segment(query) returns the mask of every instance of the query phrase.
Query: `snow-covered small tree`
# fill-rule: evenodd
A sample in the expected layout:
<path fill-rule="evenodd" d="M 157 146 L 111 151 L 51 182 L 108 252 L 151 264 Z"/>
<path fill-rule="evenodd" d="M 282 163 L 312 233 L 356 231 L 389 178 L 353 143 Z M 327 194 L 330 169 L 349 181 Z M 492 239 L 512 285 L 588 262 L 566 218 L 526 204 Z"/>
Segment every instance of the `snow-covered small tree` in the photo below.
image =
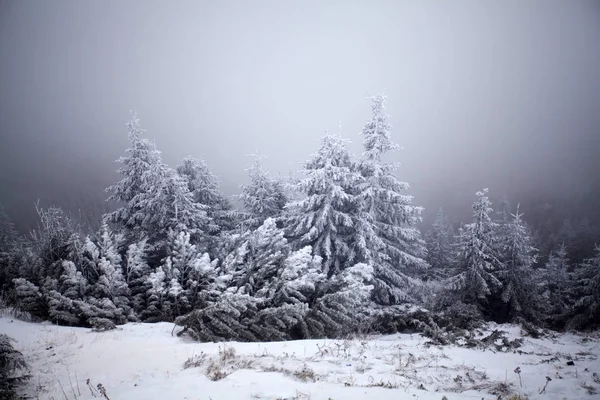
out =
<path fill-rule="evenodd" d="M 4 334 L 0 334 L 0 398 L 10 400 L 17 400 L 17 387 L 31 377 L 28 370 L 28 366 L 22 353 L 15 349 L 12 344 L 15 340 Z"/>
<path fill-rule="evenodd" d="M 17 233 L 12 222 L 9 218 L 4 209 L 4 206 L 0 202 L 0 252 L 8 250 L 11 245 L 13 241 L 17 239 Z"/>
<path fill-rule="evenodd" d="M 568 327 L 587 330 L 597 329 L 600 325 L 600 246 L 596 245 L 595 250 L 595 257 L 585 260 L 579 268 L 577 272 L 577 281 L 576 292 L 578 299 L 574 305 L 574 317 Z"/>
<path fill-rule="evenodd" d="M 425 274 L 429 279 L 438 279 L 448 277 L 451 273 L 456 264 L 456 252 L 455 233 L 451 225 L 444 214 L 442 208 L 440 208 L 431 229 L 426 235 L 427 250 L 428 250 L 427 260 L 430 267 Z"/>
<path fill-rule="evenodd" d="M 354 194 L 355 187 L 360 183 L 362 178 L 358 173 L 346 145 L 348 141 L 334 135 L 326 135 L 322 140 L 322 146 L 304 166 L 303 170 L 305 178 L 298 183 L 298 190 L 305 193 L 307 197 L 288 205 L 287 236 L 296 249 L 311 245 L 314 253 L 323 259 L 323 271 L 330 277 L 342 271 L 347 264 L 352 262 L 354 258 L 352 250 L 355 237 L 355 226 L 358 209 L 357 198 Z"/>
<path fill-rule="evenodd" d="M 146 294 L 150 287 L 148 283 L 147 278 L 151 272 L 151 270 L 146 261 L 146 240 L 143 239 L 135 243 L 129 245 L 125 258 L 125 266 L 124 268 L 125 274 L 124 278 L 129 288 L 132 300 L 132 306 L 136 314 L 139 315 L 146 309 Z"/>
<path fill-rule="evenodd" d="M 75 300 L 82 300 L 86 296 L 88 289 L 87 280 L 83 277 L 82 273 L 78 271 L 74 263 L 70 261 L 63 261 L 63 267 L 64 271 L 59 280 L 59 290 L 61 294 L 70 299 Z"/>
<path fill-rule="evenodd" d="M 200 229 L 207 224 L 208 220 L 203 205 L 196 203 L 185 179 L 163 163 L 159 152 L 149 140 L 142 138 L 143 131 L 139 125 L 139 121 L 135 115 L 127 125 L 129 131 L 128 136 L 131 147 L 127 151 L 127 156 L 118 160 L 123 166 L 117 171 L 124 177 L 120 182 L 106 189 L 111 193 L 109 200 L 114 200 L 124 205 L 107 216 L 108 221 L 116 224 L 124 229 L 125 233 L 135 241 L 139 240 L 143 237 L 147 237 L 150 244 L 156 247 L 160 254 L 168 229 L 183 225 L 193 231 Z M 162 259 L 162 254 L 157 255 Z"/>
<path fill-rule="evenodd" d="M 254 162 L 247 170 L 250 178 L 250 183 L 241 186 L 242 192 L 239 196 L 248 214 L 244 224 L 251 229 L 260 226 L 267 218 L 280 216 L 286 204 L 287 200 L 283 183 L 280 181 L 272 178 L 267 170 L 262 166 L 261 157 L 253 154 Z"/>
<path fill-rule="evenodd" d="M 320 287 L 318 298 L 313 302 L 306 318 L 306 324 L 310 337 L 317 338 L 327 337 L 334 338 L 357 331 L 368 319 L 371 308 L 370 301 L 374 278 L 374 269 L 367 264 L 359 263 L 345 269 L 334 279 L 329 279 Z"/>
<path fill-rule="evenodd" d="M 60 325 L 77 326 L 81 325 L 83 322 L 77 306 L 78 306 L 77 300 L 73 300 L 65 296 L 60 293 L 57 280 L 52 278 L 47 278 L 42 289 L 43 292 L 48 305 L 50 321 Z"/>
<path fill-rule="evenodd" d="M 117 323 L 124 323 L 126 318 L 134 319 L 132 312 L 129 288 L 123 274 L 122 259 L 117 250 L 123 238 L 118 234 L 113 234 L 107 224 L 103 223 L 95 243 L 90 237 L 86 238 L 84 256 L 85 261 L 84 274 L 91 286 L 86 301 L 104 311 L 106 315 L 102 318 L 107 318 Z"/>
<path fill-rule="evenodd" d="M 529 227 L 522 219 L 522 215 L 519 211 L 519 206 L 517 206 L 516 214 L 511 214 L 512 218 L 506 225 L 502 251 L 504 261 L 503 270 L 498 272 L 498 277 L 502 284 L 502 290 L 500 296 L 501 301 L 507 305 L 503 313 L 496 312 L 500 319 L 515 322 L 521 319 L 532 322 L 537 322 L 541 321 L 542 306 L 540 293 L 535 281 L 533 266 L 537 258 L 537 250 L 533 245 Z"/>
<path fill-rule="evenodd" d="M 570 287 L 571 279 L 568 270 L 570 266 L 570 262 L 568 256 L 566 246 L 561 244 L 558 249 L 550 254 L 546 263 L 545 268 L 542 272 L 542 279 L 545 289 L 545 296 L 550 307 L 549 315 L 555 318 L 566 313 L 569 307 L 568 290 Z"/>
<path fill-rule="evenodd" d="M 31 282 L 24 278 L 14 278 L 13 282 L 15 290 L 16 303 L 18 308 L 22 310 L 30 313 L 35 317 L 43 319 L 48 317 L 48 308 L 45 300 L 40 288 Z"/>
<path fill-rule="evenodd" d="M 176 169 L 179 175 L 183 177 L 187 182 L 189 191 L 192 193 L 194 201 L 204 206 L 210 221 L 208 228 L 210 233 L 217 234 L 224 230 L 229 230 L 235 227 L 231 211 L 232 206 L 229 200 L 224 196 L 219 187 L 219 180 L 210 170 L 204 160 L 191 157 L 186 157 Z"/>
<path fill-rule="evenodd" d="M 169 244 L 167 252 L 168 256 L 163 260 L 162 269 L 165 275 L 164 281 L 163 306 L 163 311 L 168 318 L 175 317 L 188 312 L 203 301 L 198 297 L 200 291 L 204 290 L 214 276 L 215 264 L 207 253 L 200 253 L 195 245 L 191 243 L 190 233 L 185 230 L 179 231 L 171 231 L 169 235 Z"/>
<path fill-rule="evenodd" d="M 495 223 L 491 219 L 489 214 L 493 211 L 487 193 L 488 189 L 476 193 L 478 198 L 473 205 L 473 222 L 464 226 L 460 241 L 460 248 L 459 267 L 463 271 L 448 280 L 448 287 L 457 292 L 463 302 L 477 305 L 486 312 L 487 301 L 492 292 L 500 289 L 502 285 L 495 274 L 501 266 L 496 253 Z"/>
<path fill-rule="evenodd" d="M 163 308 L 164 296 L 166 291 L 166 287 L 165 283 L 166 279 L 166 275 L 161 265 L 156 270 L 148 275 L 147 282 L 149 288 L 147 292 L 147 305 L 141 316 L 146 322 L 157 322 L 165 319 Z"/>
<path fill-rule="evenodd" d="M 127 123 L 128 137 L 130 148 L 126 150 L 127 156 L 121 157 L 116 161 L 122 165 L 118 171 L 124 178 L 115 185 L 111 186 L 105 190 L 111 193 L 109 199 L 122 204 L 120 208 L 106 216 L 109 221 L 119 225 L 128 231 L 136 231 L 140 230 L 145 211 L 137 199 L 146 192 L 155 188 L 157 178 L 152 173 L 158 165 L 162 163 L 160 153 L 150 141 L 142 137 L 144 130 L 140 127 L 137 115 L 133 114 L 131 120 Z"/>
<path fill-rule="evenodd" d="M 251 328 L 261 340 L 291 340 L 309 338 L 310 334 L 306 321 L 306 317 L 309 310 L 309 305 L 313 303 L 316 297 L 318 287 L 325 282 L 326 277 L 321 271 L 322 259 L 318 256 L 313 256 L 311 247 L 307 246 L 292 253 L 288 256 L 279 270 L 277 276 L 271 279 L 267 287 L 263 289 L 261 294 L 266 300 L 263 307 L 258 313 Z"/>
<path fill-rule="evenodd" d="M 412 204 L 413 197 L 404 193 L 410 185 L 398 179 L 395 174 L 399 164 L 384 161 L 385 155 L 400 148 L 391 141 L 391 129 L 390 118 L 386 111 L 386 96 L 381 94 L 371 97 L 372 114 L 362 131 L 364 151 L 363 158 L 359 164 L 359 169 L 363 179 L 357 187 L 360 209 L 360 215 L 357 222 L 354 249 L 361 256 L 356 258 L 374 266 L 374 299 L 381 304 L 392 304 L 409 300 L 408 289 L 417 282 L 409 277 L 427 268 L 425 243 L 416 225 L 421 219 L 422 208 Z"/>
<path fill-rule="evenodd" d="M 245 260 L 243 270 L 237 272 L 234 278 L 234 283 L 239 289 L 239 293 L 260 297 L 267 297 L 265 292 L 271 280 L 277 275 L 289 253 L 290 250 L 286 239 L 283 230 L 278 228 L 273 218 L 267 218 L 262 225 L 250 234 L 247 241 Z"/>

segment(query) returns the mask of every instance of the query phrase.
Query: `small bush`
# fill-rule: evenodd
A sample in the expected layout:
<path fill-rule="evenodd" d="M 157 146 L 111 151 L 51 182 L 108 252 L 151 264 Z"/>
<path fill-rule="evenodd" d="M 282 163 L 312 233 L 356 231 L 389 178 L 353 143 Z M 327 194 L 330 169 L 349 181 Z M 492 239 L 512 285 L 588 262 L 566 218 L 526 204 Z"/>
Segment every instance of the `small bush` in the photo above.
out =
<path fill-rule="evenodd" d="M 5 399 L 12 399 L 17 398 L 16 393 L 18 386 L 30 378 L 27 369 L 27 365 L 22 354 L 12 346 L 13 339 L 4 334 L 0 334 L 0 398 Z"/>
<path fill-rule="evenodd" d="M 113 330 L 117 329 L 117 328 L 114 322 L 105 318 L 96 317 L 88 319 L 88 322 L 92 327 L 93 332 L 101 332 Z"/>

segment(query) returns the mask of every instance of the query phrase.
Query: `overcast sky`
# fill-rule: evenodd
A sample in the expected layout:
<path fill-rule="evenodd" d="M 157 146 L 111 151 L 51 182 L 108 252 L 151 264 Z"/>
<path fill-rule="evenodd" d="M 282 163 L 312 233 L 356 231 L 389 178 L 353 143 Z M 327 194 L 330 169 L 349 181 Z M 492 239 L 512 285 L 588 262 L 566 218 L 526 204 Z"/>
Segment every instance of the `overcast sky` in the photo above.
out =
<path fill-rule="evenodd" d="M 0 199 L 15 219 L 31 217 L 34 200 L 80 207 L 104 196 L 103 189 L 117 180 L 115 161 L 127 147 L 125 123 L 131 109 L 136 110 L 144 128 L 173 168 L 186 155 L 203 157 L 222 180 L 225 192 L 232 195 L 246 179 L 245 166 L 251 161 L 246 155 L 257 151 L 267 156 L 266 165 L 272 173 L 295 171 L 318 147 L 325 130 L 337 132 L 353 140 L 352 151 L 360 155 L 360 131 L 370 112 L 367 94 L 385 90 L 389 99 L 388 110 L 393 118 L 393 137 L 404 149 L 393 157 L 403 164 L 398 175 L 411 184 L 415 202 L 432 210 L 440 206 L 469 208 L 475 190 L 488 186 L 493 194 L 513 197 L 586 195 L 600 182 L 600 1 L 348 1 L 241 1 L 15 1 L 0 0 Z"/>

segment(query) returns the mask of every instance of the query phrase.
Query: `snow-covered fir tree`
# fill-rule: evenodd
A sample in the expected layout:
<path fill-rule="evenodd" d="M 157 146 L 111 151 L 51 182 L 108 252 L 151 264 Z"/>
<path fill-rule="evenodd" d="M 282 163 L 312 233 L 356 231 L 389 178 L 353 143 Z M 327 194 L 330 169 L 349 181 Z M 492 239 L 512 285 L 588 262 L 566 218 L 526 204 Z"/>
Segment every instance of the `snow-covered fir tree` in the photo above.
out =
<path fill-rule="evenodd" d="M 322 146 L 304 166 L 303 172 L 305 177 L 298 183 L 298 190 L 306 194 L 306 198 L 290 203 L 288 207 L 287 234 L 295 248 L 300 248 L 308 245 L 312 246 L 314 254 L 323 258 L 323 272 L 330 276 L 337 274 L 343 270 L 345 266 L 356 257 L 353 253 L 356 217 L 358 210 L 358 199 L 354 194 L 355 188 L 362 180 L 346 147 L 347 140 L 335 135 L 326 135 L 322 140 Z"/>
<path fill-rule="evenodd" d="M 209 231 L 214 234 L 218 233 L 224 230 L 232 230 L 235 226 L 235 222 L 232 211 L 232 206 L 229 200 L 223 194 L 220 190 L 218 178 L 213 174 L 204 160 L 191 157 L 186 157 L 176 169 L 179 175 L 183 177 L 187 182 L 189 190 L 193 194 L 194 201 L 204 206 L 210 220 Z"/>
<path fill-rule="evenodd" d="M 444 214 L 442 208 L 439 209 L 431 229 L 426 235 L 427 251 L 428 249 L 427 260 L 430 267 L 424 275 L 430 279 L 438 279 L 447 277 L 451 274 L 456 262 L 456 249 L 455 234 L 454 230 Z"/>
<path fill-rule="evenodd" d="M 569 307 L 568 290 L 571 285 L 571 279 L 568 272 L 570 265 L 570 261 L 568 257 L 566 246 L 562 243 L 556 251 L 551 252 L 542 272 L 542 280 L 545 290 L 544 294 L 550 308 L 548 314 L 554 317 L 562 315 L 567 312 Z"/>
<path fill-rule="evenodd" d="M 427 267 L 425 243 L 416 225 L 420 221 L 422 208 L 412 204 L 413 197 L 404 193 L 409 187 L 408 183 L 400 181 L 395 175 L 398 165 L 384 160 L 387 154 L 400 148 L 391 141 L 391 129 L 390 118 L 386 111 L 386 96 L 378 95 L 371 98 L 372 114 L 362 131 L 364 151 L 359 167 L 363 179 L 358 186 L 360 213 L 356 228 L 355 251 L 360 255 L 355 259 L 364 261 L 374 267 L 374 299 L 381 304 L 393 304 L 403 301 L 410 300 L 406 290 L 416 282 L 409 276 Z"/>
<path fill-rule="evenodd" d="M 502 267 L 497 255 L 495 231 L 496 224 L 491 220 L 490 213 L 492 212 L 491 203 L 487 195 L 488 189 L 476 193 L 478 198 L 473 205 L 473 222 L 465 225 L 460 240 L 459 268 L 463 271 L 451 278 L 448 283 L 449 288 L 457 292 L 463 302 L 479 306 L 482 311 L 486 311 L 488 297 L 502 286 L 495 274 Z"/>
<path fill-rule="evenodd" d="M 579 268 L 576 274 L 577 278 L 577 283 L 576 290 L 577 300 L 574 305 L 574 314 L 575 316 L 569 325 L 573 328 L 589 330 L 596 329 L 600 326 L 600 246 L 596 244 L 594 257 L 584 261 Z"/>
<path fill-rule="evenodd" d="M 324 337 L 337 337 L 354 332 L 364 327 L 367 323 L 369 314 L 371 310 L 370 301 L 374 279 L 374 270 L 370 265 L 359 263 L 343 270 L 335 279 L 328 279 L 319 289 L 319 295 L 312 305 L 306 319 L 306 325 L 311 337 L 317 338 Z"/>
<path fill-rule="evenodd" d="M 130 244 L 126 253 L 124 262 L 125 280 L 129 287 L 132 301 L 132 306 L 135 313 L 139 316 L 146 308 L 146 294 L 150 288 L 146 278 L 150 274 L 151 270 L 146 261 L 146 240 L 143 239 L 138 242 Z"/>
<path fill-rule="evenodd" d="M 13 224 L 4 210 L 4 206 L 0 202 L 0 252 L 8 250 L 12 242 L 16 240 L 18 236 Z"/>
<path fill-rule="evenodd" d="M 162 161 L 160 153 L 148 139 L 142 138 L 143 131 L 140 127 L 138 118 L 134 115 L 132 119 L 127 125 L 129 130 L 128 135 L 131 147 L 126 150 L 127 156 L 119 158 L 118 162 L 123 166 L 117 171 L 125 177 L 120 181 L 106 190 L 112 193 L 108 200 L 113 200 L 123 204 L 119 209 L 107 215 L 108 221 L 116 224 L 124 229 L 126 234 L 133 236 L 129 241 L 136 241 L 146 236 L 150 243 L 156 247 L 164 246 L 165 235 L 169 228 L 174 228 L 182 224 L 192 231 L 200 229 L 208 224 L 208 220 L 204 206 L 194 201 L 193 194 L 189 191 L 188 182 L 175 171 L 167 167 Z"/>
<path fill-rule="evenodd" d="M 537 250 L 534 246 L 528 225 L 524 221 L 517 205 L 516 214 L 511 214 L 512 218 L 506 225 L 501 250 L 503 262 L 503 268 L 497 274 L 502 284 L 502 290 L 500 294 L 501 301 L 507 305 L 499 317 L 501 319 L 515 322 L 521 319 L 533 322 L 541 321 L 542 306 L 540 292 L 536 284 L 534 266 L 537 259 Z"/>
<path fill-rule="evenodd" d="M 255 228 L 261 225 L 267 218 L 280 216 L 286 204 L 287 200 L 283 183 L 276 179 L 272 178 L 262 165 L 261 158 L 259 155 L 254 155 L 254 162 L 248 169 L 250 180 L 249 184 L 241 186 L 242 192 L 239 197 L 249 215 L 245 222 L 248 228 Z"/>
<path fill-rule="evenodd" d="M 264 294 L 268 299 L 265 303 L 265 307 L 261 309 L 256 318 L 253 329 L 263 340 L 283 340 L 309 338 L 311 335 L 305 319 L 310 309 L 309 305 L 313 303 L 316 298 L 319 286 L 325 283 L 326 277 L 321 271 L 321 265 L 322 261 L 320 257 L 312 255 L 312 249 L 309 245 L 290 254 L 286 259 L 276 278 L 272 279 Z"/>
<path fill-rule="evenodd" d="M 190 233 L 184 230 L 179 231 L 172 231 L 170 234 L 170 244 L 167 256 L 163 263 L 163 270 L 165 274 L 167 298 L 169 301 L 172 315 L 177 316 L 188 312 L 194 307 L 198 305 L 198 293 L 205 288 L 205 286 L 211 278 L 214 270 L 214 264 L 207 253 L 200 254 L 195 245 L 191 243 Z"/>

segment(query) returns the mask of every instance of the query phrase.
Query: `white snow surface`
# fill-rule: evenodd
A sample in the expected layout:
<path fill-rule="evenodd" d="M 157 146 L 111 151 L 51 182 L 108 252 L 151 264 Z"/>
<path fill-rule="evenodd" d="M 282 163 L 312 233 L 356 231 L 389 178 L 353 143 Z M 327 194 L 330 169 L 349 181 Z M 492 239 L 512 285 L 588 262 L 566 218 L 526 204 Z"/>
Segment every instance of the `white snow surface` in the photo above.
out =
<path fill-rule="evenodd" d="M 193 400 L 266 399 L 309 399 L 314 400 L 395 399 L 441 400 L 444 395 L 449 399 L 498 399 L 489 390 L 501 383 L 509 385 L 512 392 L 527 396 L 531 399 L 600 399 L 600 335 L 555 334 L 551 338 L 537 339 L 526 337 L 520 353 L 472 349 L 452 345 L 440 347 L 426 345 L 428 339 L 418 334 L 402 334 L 343 340 L 310 340 L 263 343 L 201 343 L 171 335 L 173 323 L 127 324 L 114 331 L 94 332 L 89 329 L 56 326 L 46 323 L 28 323 L 5 316 L 0 318 L 0 331 L 16 339 L 15 347 L 25 354 L 33 376 L 25 388 L 26 393 L 36 399 L 94 399 L 86 379 L 96 388 L 98 382 L 103 385 L 110 400 L 188 399 Z M 506 330 L 511 338 L 521 337 L 520 327 L 512 325 L 490 325 L 482 334 L 494 329 Z M 184 369 L 184 363 L 191 359 L 198 365 Z M 522 387 L 514 371 L 519 366 L 521 370 Z M 546 382 L 546 376 L 551 378 L 544 394 L 539 393 Z M 574 362 L 573 366 L 566 365 L 569 358 Z"/>

